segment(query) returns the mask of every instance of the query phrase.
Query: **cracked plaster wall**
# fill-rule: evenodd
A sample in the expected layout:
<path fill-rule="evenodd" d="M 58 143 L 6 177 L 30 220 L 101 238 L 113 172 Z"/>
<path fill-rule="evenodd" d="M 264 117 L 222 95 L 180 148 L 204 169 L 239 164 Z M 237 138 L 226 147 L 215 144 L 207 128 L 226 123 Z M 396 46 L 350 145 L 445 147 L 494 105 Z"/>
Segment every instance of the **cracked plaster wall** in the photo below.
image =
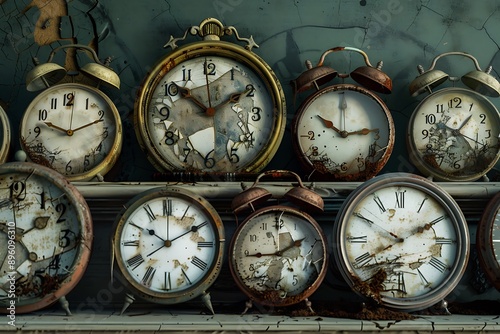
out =
<path fill-rule="evenodd" d="M 383 69 L 393 80 L 393 93 L 382 97 L 392 112 L 396 125 L 396 140 L 395 149 L 384 171 L 416 171 L 408 161 L 404 136 L 408 119 L 421 97 L 411 98 L 407 87 L 417 74 L 416 65 L 421 64 L 427 69 L 435 55 L 450 51 L 463 51 L 474 55 L 483 69 L 492 64 L 495 77 L 500 67 L 498 56 L 500 33 L 500 5 L 495 1 L 419 1 L 399 0 L 377 1 L 301 1 L 293 0 L 259 1 L 228 0 L 152 1 L 38 0 L 28 1 L 1 0 L 0 5 L 0 86 L 0 99 L 7 105 L 13 128 L 17 130 L 20 117 L 29 102 L 36 94 L 25 90 L 25 76 L 33 67 L 32 57 L 37 57 L 42 63 L 46 61 L 51 50 L 60 45 L 75 43 L 88 45 L 95 49 L 101 59 L 112 57 L 111 67 L 120 75 L 122 85 L 120 91 L 107 91 L 121 113 L 125 127 L 124 145 L 131 148 L 124 151 L 117 167 L 107 179 L 132 181 L 148 179 L 154 170 L 142 157 L 142 152 L 137 150 L 135 136 L 130 124 L 136 90 L 152 65 L 169 51 L 162 48 L 170 36 L 181 36 L 187 27 L 199 24 L 205 17 L 216 17 L 226 24 L 235 26 L 243 37 L 252 35 L 261 48 L 253 49 L 275 70 L 285 89 L 288 111 L 287 124 L 291 123 L 296 108 L 307 94 L 302 94 L 294 101 L 289 82 L 305 70 L 304 62 L 308 59 L 316 63 L 324 50 L 336 46 L 351 46 L 360 48 L 367 52 L 372 63 L 383 60 Z M 269 167 L 297 170 L 295 159 L 290 154 L 290 132 L 288 127 L 281 148 Z M 473 69 L 470 61 L 460 57 L 446 57 L 439 61 L 438 67 L 451 75 L 460 76 Z M 349 72 L 361 65 L 362 58 L 345 53 L 328 57 L 325 64 L 344 72 Z M 88 61 L 87 57 L 69 52 L 65 55 L 58 55 L 53 59 L 71 71 Z M 15 149 L 20 148 L 14 130 Z"/>
<path fill-rule="evenodd" d="M 243 37 L 252 36 L 260 47 L 254 50 L 274 69 L 284 88 L 287 100 L 287 129 L 280 149 L 268 168 L 299 170 L 291 149 L 289 126 L 297 107 L 307 94 L 302 94 L 294 101 L 289 82 L 305 70 L 305 59 L 316 63 L 326 49 L 337 46 L 350 46 L 362 49 L 367 52 L 372 63 L 383 60 L 383 69 L 393 80 L 393 94 L 382 96 L 392 113 L 396 126 L 396 144 L 390 160 L 383 171 L 417 172 L 409 162 L 405 142 L 406 126 L 413 109 L 421 98 L 411 98 L 407 87 L 417 74 L 416 65 L 421 64 L 427 69 L 435 56 L 447 51 L 463 51 L 474 55 L 483 69 L 492 64 L 494 77 L 500 69 L 499 45 L 500 41 L 500 4 L 496 1 L 423 1 L 401 0 L 375 1 L 287 0 L 245 1 L 241 0 L 137 1 L 109 0 L 105 1 L 87 0 L 0 0 L 0 98 L 6 106 L 13 130 L 14 151 L 19 149 L 17 131 L 22 113 L 37 93 L 26 91 L 26 75 L 33 67 L 33 56 L 44 62 L 56 46 L 72 43 L 86 44 L 95 49 L 101 60 L 112 56 L 111 66 L 120 76 L 122 88 L 118 91 L 106 90 L 120 112 L 124 126 L 124 147 L 118 164 L 106 178 L 110 181 L 134 181 L 149 180 L 155 170 L 145 159 L 138 147 L 132 125 L 133 104 L 137 88 L 154 63 L 169 51 L 162 48 L 171 35 L 179 38 L 188 27 L 199 24 L 205 17 L 219 18 L 225 24 L 235 26 Z M 439 62 L 439 68 L 451 75 L 460 76 L 473 69 L 471 61 L 458 57 L 446 57 Z M 325 63 L 342 72 L 350 72 L 362 64 L 360 58 L 344 54 L 329 57 Z M 85 55 L 61 52 L 53 59 L 71 71 L 90 60 Z M 495 169 L 492 173 L 493 178 L 497 178 Z M 500 102 L 493 99 L 498 108 Z"/>

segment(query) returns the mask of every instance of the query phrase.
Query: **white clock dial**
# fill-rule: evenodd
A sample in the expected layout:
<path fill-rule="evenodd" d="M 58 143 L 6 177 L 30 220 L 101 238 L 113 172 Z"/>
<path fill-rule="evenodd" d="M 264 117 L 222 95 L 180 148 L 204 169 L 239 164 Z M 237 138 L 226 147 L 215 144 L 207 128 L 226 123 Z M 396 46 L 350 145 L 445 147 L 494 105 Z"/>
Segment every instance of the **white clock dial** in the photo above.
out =
<path fill-rule="evenodd" d="M 256 171 L 262 169 L 272 157 L 276 151 L 284 131 L 284 99 L 281 99 L 281 88 L 269 69 L 248 51 L 243 51 L 229 43 L 215 42 L 201 44 L 211 47 L 189 49 L 185 52 L 177 51 L 167 60 L 176 59 L 177 66 L 165 71 L 159 66 L 148 77 L 136 104 L 136 121 L 139 139 L 155 166 L 160 170 L 217 173 L 217 172 Z M 212 47 L 213 44 L 221 45 L 220 49 Z"/>
<path fill-rule="evenodd" d="M 96 89 L 82 85 L 69 83 L 54 86 L 49 88 L 36 97 L 28 107 L 23 117 L 20 128 L 21 145 L 31 161 L 54 169 L 72 180 L 89 180 L 98 173 L 104 174 L 112 167 L 118 156 L 121 148 L 121 121 L 117 110 L 109 98 Z"/>
<path fill-rule="evenodd" d="M 118 222 L 113 239 L 118 265 L 127 285 L 132 287 L 132 294 L 136 291 L 142 296 L 161 303 L 174 303 L 189 299 L 204 291 L 217 277 L 222 256 L 223 230 L 220 219 L 206 202 L 178 189 L 170 190 L 162 188 L 147 192 L 134 199 Z"/>
<path fill-rule="evenodd" d="M 9 155 L 11 142 L 11 128 L 9 119 L 4 109 L 0 103 L 0 159 L 0 163 L 3 163 L 7 161 Z"/>
<path fill-rule="evenodd" d="M 330 177 L 334 179 L 353 180 L 360 180 L 367 179 L 375 175 L 386 163 L 392 151 L 394 143 L 394 131 L 392 118 L 389 111 L 383 102 L 375 95 L 359 87 L 353 85 L 343 84 L 324 88 L 313 95 L 305 101 L 299 110 L 293 125 L 295 145 L 300 157 L 307 169 L 316 171 L 312 177 Z"/>
<path fill-rule="evenodd" d="M 282 306 L 296 303 L 306 298 L 314 292 L 321 282 L 325 274 L 325 266 L 327 262 L 324 236 L 318 225 L 307 215 L 291 208 L 274 206 L 262 209 L 257 211 L 245 220 L 235 233 L 230 248 L 230 265 L 233 276 L 240 287 L 249 297 L 263 304 Z"/>
<path fill-rule="evenodd" d="M 499 158 L 500 115 L 491 102 L 479 94 L 472 91 L 460 88 L 448 88 L 435 92 L 424 99 L 417 107 L 412 115 L 409 125 L 409 141 L 410 157 L 417 167 L 427 176 L 433 176 L 440 180 L 451 180 L 472 181 L 478 179 L 493 167 Z"/>
<path fill-rule="evenodd" d="M 336 253 L 338 262 L 344 275 L 355 290 L 391 307 L 406 309 L 420 308 L 425 304 L 429 306 L 445 297 L 457 283 L 462 274 L 468 255 L 468 239 L 466 223 L 458 207 L 448 195 L 426 180 L 422 178 L 385 174 L 383 178 L 376 178 L 371 180 L 347 200 L 336 223 L 336 237 L 340 246 Z"/>

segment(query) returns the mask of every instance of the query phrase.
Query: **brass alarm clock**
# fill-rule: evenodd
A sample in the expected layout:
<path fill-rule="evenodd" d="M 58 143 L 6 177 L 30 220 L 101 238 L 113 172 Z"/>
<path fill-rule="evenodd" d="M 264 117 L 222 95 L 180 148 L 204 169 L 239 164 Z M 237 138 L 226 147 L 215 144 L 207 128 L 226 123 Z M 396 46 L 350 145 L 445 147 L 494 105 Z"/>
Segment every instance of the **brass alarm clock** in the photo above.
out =
<path fill-rule="evenodd" d="M 301 164 L 311 179 L 338 181 L 363 181 L 375 176 L 386 164 L 393 150 L 395 135 L 394 123 L 390 112 L 383 100 L 373 92 L 390 93 L 392 89 L 392 80 L 381 71 L 382 61 L 375 68 L 370 64 L 367 54 L 360 49 L 349 47 L 336 47 L 327 50 L 323 53 L 316 67 L 307 62 L 308 69 L 292 82 L 296 93 L 315 88 L 315 92 L 305 99 L 297 111 L 292 124 L 292 144 Z M 343 74 L 323 64 L 327 54 L 339 51 L 353 51 L 363 55 L 366 65 L 355 69 L 351 74 Z M 349 76 L 362 85 L 355 85 L 347 83 L 339 83 L 320 88 L 320 87 L 338 76 L 343 80 Z"/>
<path fill-rule="evenodd" d="M 500 84 L 490 73 L 491 67 L 485 72 L 481 71 L 478 62 L 472 55 L 462 52 L 447 52 L 435 57 L 429 69 L 425 71 L 422 66 L 418 67 L 420 75 L 412 81 L 409 88 L 412 97 L 425 92 L 430 93 L 418 105 L 413 112 L 408 125 L 407 136 L 407 145 L 412 163 L 425 175 L 439 181 L 474 181 L 482 177 L 495 166 L 500 156 L 499 138 L 500 134 L 500 113 L 486 96 L 496 97 L 500 96 Z M 448 80 L 459 81 L 458 77 L 451 77 L 442 71 L 435 68 L 437 61 L 442 58 L 451 55 L 457 55 L 469 58 L 475 63 L 475 69 L 462 76 L 461 80 L 467 88 L 457 87 L 449 87 L 435 91 L 431 90 Z"/>
<path fill-rule="evenodd" d="M 29 161 L 54 169 L 72 181 L 88 181 L 96 178 L 101 181 L 104 176 L 115 164 L 120 154 L 122 142 L 122 129 L 121 118 L 115 105 L 107 95 L 92 85 L 96 83 L 119 88 L 120 81 L 117 75 L 107 66 L 100 62 L 94 50 L 86 46 L 70 44 L 58 47 L 52 51 L 47 63 L 37 65 L 27 76 L 27 90 L 32 91 L 44 89 L 39 95 L 35 97 L 26 109 L 22 117 L 19 132 L 21 147 L 26 154 Z M 56 52 L 66 48 L 86 51 L 95 60 L 78 69 L 88 82 L 68 82 L 65 78 L 66 70 L 58 64 L 51 62 Z"/>
<path fill-rule="evenodd" d="M 197 173 L 242 172 L 256 172 L 262 170 L 275 154 L 283 136 L 286 119 L 285 97 L 280 82 L 269 66 L 251 50 L 257 46 L 252 38 L 241 38 L 234 27 L 224 25 L 216 19 L 208 18 L 199 25 L 188 29 L 182 38 L 171 38 L 168 44 L 174 51 L 161 59 L 144 80 L 135 103 L 134 118 L 137 137 L 141 147 L 153 165 L 160 171 L 173 172 L 177 171 Z M 178 48 L 176 43 L 186 38 L 188 32 L 204 39 Z M 245 47 L 219 39 L 224 36 L 232 34 L 239 40 L 247 43 Z"/>
<path fill-rule="evenodd" d="M 254 210 L 238 227 L 234 233 L 229 247 L 228 260 L 231 273 L 239 289 L 253 302 L 263 305 L 277 307 L 289 306 L 304 301 L 311 308 L 308 297 L 314 293 L 320 285 L 326 274 L 328 259 L 326 238 L 321 228 L 312 216 L 303 211 L 318 212 L 323 211 L 323 199 L 310 189 L 305 188 L 297 174 L 292 172 L 271 170 L 260 174 L 253 185 L 234 198 L 232 202 L 232 208 L 235 213 L 241 213 L 245 208 Z M 289 190 L 284 196 L 299 207 L 280 204 L 268 206 L 255 210 L 255 206 L 270 199 L 272 195 L 267 189 L 256 186 L 260 179 L 266 175 L 283 176 L 293 175 L 297 180 L 299 185 Z"/>

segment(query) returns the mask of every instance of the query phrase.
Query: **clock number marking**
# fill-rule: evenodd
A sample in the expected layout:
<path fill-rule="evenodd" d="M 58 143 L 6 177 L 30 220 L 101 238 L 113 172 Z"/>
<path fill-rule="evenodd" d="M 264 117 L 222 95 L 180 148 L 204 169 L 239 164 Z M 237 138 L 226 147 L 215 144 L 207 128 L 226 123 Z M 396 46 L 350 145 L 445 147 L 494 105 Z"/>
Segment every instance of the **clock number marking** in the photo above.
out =
<path fill-rule="evenodd" d="M 138 254 L 134 256 L 126 261 L 129 267 L 132 267 L 132 270 L 134 270 L 138 267 L 145 261 L 141 254 Z"/>
<path fill-rule="evenodd" d="M 444 105 L 442 104 L 437 104 L 436 107 L 436 113 L 444 113 Z"/>
<path fill-rule="evenodd" d="M 201 270 L 204 271 L 207 267 L 207 263 L 195 256 L 194 256 L 191 261 L 191 263 L 197 267 Z"/>
<path fill-rule="evenodd" d="M 462 101 L 460 97 L 454 97 L 454 98 L 449 100 L 448 105 L 449 108 L 462 108 L 461 103 Z M 455 106 L 454 104 L 455 101 Z"/>
<path fill-rule="evenodd" d="M 197 247 L 200 248 L 213 248 L 214 246 L 214 242 L 212 241 L 200 241 L 197 243 Z"/>
<path fill-rule="evenodd" d="M 148 266 L 144 275 L 142 279 L 142 284 L 148 287 L 152 286 L 151 285 L 151 282 L 157 270 L 150 266 Z"/>
<path fill-rule="evenodd" d="M 444 214 L 443 216 L 441 216 L 433 220 L 429 223 L 431 226 L 434 225 L 439 222 L 445 219 L 445 218 Z"/>
<path fill-rule="evenodd" d="M 57 210 L 55 211 L 59 213 L 59 216 L 56 222 L 57 223 L 62 223 L 66 221 L 66 219 L 62 217 L 65 214 L 66 210 L 66 205 L 63 203 L 58 203 L 55 208 Z"/>
<path fill-rule="evenodd" d="M 435 124 L 436 122 L 436 116 L 433 114 L 427 114 L 429 115 L 425 115 L 425 123 L 428 124 Z"/>
<path fill-rule="evenodd" d="M 89 108 L 89 98 L 86 98 L 85 101 L 85 109 L 88 110 Z M 99 110 L 99 115 L 102 111 L 103 114 L 103 111 L 101 110 Z M 102 115 L 101 118 L 102 120 Z"/>
<path fill-rule="evenodd" d="M 67 229 L 63 229 L 59 232 L 63 235 L 61 237 L 60 235 L 59 245 L 61 248 L 65 248 L 69 246 L 71 243 L 71 239 L 69 236 L 70 234 L 74 234 L 71 230 Z"/>
<path fill-rule="evenodd" d="M 428 197 L 425 197 L 421 203 L 417 211 L 417 213 L 421 213 L 420 212 L 424 204 L 428 199 Z"/>
<path fill-rule="evenodd" d="M 155 220 L 156 218 L 156 217 L 150 206 L 147 204 L 143 206 L 143 208 L 146 212 L 151 222 Z"/>
<path fill-rule="evenodd" d="M 160 108 L 158 112 L 159 112 L 160 115 L 164 117 L 161 121 L 164 121 L 168 119 L 170 115 L 170 109 L 168 107 L 164 106 Z"/>
<path fill-rule="evenodd" d="M 177 142 L 177 138 L 175 137 L 175 133 L 172 131 L 169 130 L 165 132 L 165 144 L 170 146 L 175 144 Z"/>
<path fill-rule="evenodd" d="M 250 92 L 245 96 L 251 97 L 254 97 L 255 88 L 252 84 L 248 84 L 246 87 L 246 90 Z"/>
<path fill-rule="evenodd" d="M 348 236 L 350 237 L 347 237 L 347 241 L 351 243 L 367 243 L 367 236 L 358 236 L 356 237 L 352 236 Z"/>
<path fill-rule="evenodd" d="M 39 109 L 38 118 L 39 121 L 45 121 L 47 119 L 48 113 L 46 109 Z"/>
<path fill-rule="evenodd" d="M 232 163 L 238 163 L 240 160 L 239 156 L 236 153 L 238 149 L 236 148 L 231 148 L 231 153 L 229 157 L 229 161 Z"/>
<path fill-rule="evenodd" d="M 142 231 L 143 231 L 143 228 L 137 225 L 133 222 L 130 222 L 130 226 L 131 225 L 137 228 Z"/>
<path fill-rule="evenodd" d="M 45 210 L 45 191 L 42 191 L 40 195 L 40 209 Z"/>
<path fill-rule="evenodd" d="M 368 264 L 371 260 L 373 256 L 368 252 L 365 253 L 359 256 L 354 259 L 355 260 L 354 265 L 356 268 L 360 268 Z"/>
<path fill-rule="evenodd" d="M 386 210 L 382 202 L 378 196 L 376 195 L 374 195 L 373 199 L 379 208 L 382 214 L 383 213 L 386 211 Z"/>
<path fill-rule="evenodd" d="M 40 126 L 39 128 L 38 126 L 34 128 L 33 131 L 36 135 L 35 138 L 37 138 L 41 133 L 41 131 Z"/>
<path fill-rule="evenodd" d="M 75 97 L 73 93 L 66 93 L 68 94 L 64 94 L 63 99 L 63 105 L 66 106 L 73 106 L 74 104 L 74 99 Z"/>
<path fill-rule="evenodd" d="M 397 191 L 395 192 L 396 200 L 395 207 L 398 208 L 404 208 L 405 204 L 405 192 L 407 191 Z"/>
<path fill-rule="evenodd" d="M 440 260 L 434 257 L 431 257 L 429 264 L 437 270 L 442 273 L 444 273 L 445 270 L 448 269 L 447 265 Z"/>
<path fill-rule="evenodd" d="M 191 79 L 191 69 L 189 69 L 183 68 L 182 71 L 182 81 L 190 81 Z"/>
<path fill-rule="evenodd" d="M 315 135 L 314 131 L 310 130 L 312 131 L 308 131 L 307 134 L 308 135 L 300 135 L 300 137 L 308 138 L 310 140 L 315 140 Z"/>
<path fill-rule="evenodd" d="M 204 65 L 203 74 L 206 75 L 212 75 L 212 76 L 216 75 L 216 67 L 215 63 L 211 62 L 210 63 L 206 61 L 205 60 Z"/>
<path fill-rule="evenodd" d="M 455 240 L 450 239 L 446 238 L 436 238 L 436 244 L 444 245 L 447 244 L 451 244 L 455 243 Z"/>
<path fill-rule="evenodd" d="M 179 92 L 178 87 L 175 83 L 171 82 L 171 83 L 165 85 L 165 96 L 176 96 Z"/>
<path fill-rule="evenodd" d="M 130 241 L 126 241 L 122 244 L 125 246 L 138 247 L 139 245 L 139 240 L 132 240 Z"/>
<path fill-rule="evenodd" d="M 171 283 L 170 272 L 165 272 L 164 275 L 164 284 L 165 288 L 163 288 L 167 291 L 169 291 L 171 288 Z"/>
<path fill-rule="evenodd" d="M 426 287 L 430 286 L 430 283 L 428 281 L 419 269 L 417 267 L 417 270 L 419 277 L 421 280 L 425 288 Z"/>
<path fill-rule="evenodd" d="M 206 168 L 213 168 L 215 166 L 216 162 L 214 158 L 210 157 L 209 157 L 214 151 L 214 149 L 207 153 L 207 154 L 204 158 L 204 164 Z"/>
<path fill-rule="evenodd" d="M 479 116 L 481 120 L 480 123 L 481 124 L 486 124 L 486 118 L 487 118 L 485 114 L 480 114 Z"/>
<path fill-rule="evenodd" d="M 186 279 L 189 285 L 192 285 L 192 282 L 191 281 L 185 272 L 183 268 L 181 268 L 181 271 L 183 275 Z"/>
<path fill-rule="evenodd" d="M 171 216 L 172 214 L 172 200 L 170 199 L 164 199 L 163 202 L 163 216 Z"/>
<path fill-rule="evenodd" d="M 256 242 L 257 240 L 257 235 L 253 234 L 251 235 L 249 235 L 250 242 Z"/>
<path fill-rule="evenodd" d="M 51 107 L 49 108 L 53 109 L 57 109 L 57 98 L 51 98 Z"/>
<path fill-rule="evenodd" d="M 188 205 L 186 209 L 181 218 L 182 221 L 186 216 L 187 213 L 190 208 L 190 205 Z"/>
<path fill-rule="evenodd" d="M 400 271 L 396 273 L 397 279 L 397 284 L 398 288 L 397 288 L 400 293 L 405 294 L 407 293 L 406 288 L 404 276 L 404 272 Z"/>
<path fill-rule="evenodd" d="M 260 114 L 262 111 L 262 109 L 258 107 L 253 107 L 252 110 L 252 115 L 251 119 L 256 122 L 261 120 L 261 116 Z"/>

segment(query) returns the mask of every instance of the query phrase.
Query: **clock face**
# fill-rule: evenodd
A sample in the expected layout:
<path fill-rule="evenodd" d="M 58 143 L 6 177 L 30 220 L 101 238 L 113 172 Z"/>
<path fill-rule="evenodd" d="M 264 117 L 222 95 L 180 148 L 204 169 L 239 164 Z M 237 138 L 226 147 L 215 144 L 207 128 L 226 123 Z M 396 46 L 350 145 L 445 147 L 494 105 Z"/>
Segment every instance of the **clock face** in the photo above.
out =
<path fill-rule="evenodd" d="M 229 260 L 231 272 L 241 290 L 252 299 L 262 304 L 278 306 L 285 306 L 300 302 L 312 294 L 319 286 L 325 274 L 327 261 L 326 240 L 319 226 L 308 215 L 289 207 L 273 206 L 256 211 L 243 222 L 235 233 L 230 247 Z"/>
<path fill-rule="evenodd" d="M 380 171 L 390 157 L 394 143 L 394 127 L 392 117 L 388 109 L 380 98 L 366 90 L 354 85 L 343 84 L 327 87 L 317 92 L 305 101 L 299 110 L 293 124 L 293 138 L 296 150 L 301 158 L 302 163 L 310 171 L 314 171 L 312 177 L 328 178 L 336 180 L 365 180 L 374 176 Z"/>
<path fill-rule="evenodd" d="M 121 147 L 121 122 L 117 109 L 108 97 L 96 89 L 82 85 L 68 83 L 51 87 L 39 94 L 28 107 L 22 119 L 20 129 L 21 145 L 31 161 L 54 169 L 73 181 L 90 179 L 98 173 L 104 174 L 111 168 L 118 157 Z"/>
<path fill-rule="evenodd" d="M 433 305 L 446 296 L 456 285 L 463 274 L 468 256 L 469 241 L 465 219 L 456 204 L 451 197 L 424 178 L 393 173 L 381 176 L 368 181 L 350 195 L 339 213 L 334 231 L 334 237 L 339 246 L 335 249 L 337 263 L 344 277 L 354 290 L 387 306 L 403 310 L 421 309 Z"/>
<path fill-rule="evenodd" d="M 482 267 L 487 277 L 497 290 L 500 290 L 500 193 L 497 193 L 489 202 L 479 223 L 476 234 L 476 244 L 478 248 L 478 256 Z"/>
<path fill-rule="evenodd" d="M 14 295 L 17 312 L 30 312 L 52 304 L 60 297 L 65 295 L 80 280 L 88 261 L 92 239 L 92 221 L 89 210 L 82 196 L 59 174 L 45 167 L 30 163 L 6 163 L 0 167 L 0 239 L 3 246 L 0 250 L 0 304 L 2 308 L 7 307 Z M 11 285 L 14 277 L 15 284 Z"/>
<path fill-rule="evenodd" d="M 162 187 L 140 195 L 133 201 L 119 221 L 114 236 L 114 245 L 118 265 L 128 285 L 145 297 L 161 303 L 176 303 L 193 298 L 205 290 L 216 278 L 221 266 L 224 237 L 222 224 L 216 213 L 205 200 L 193 197 L 180 190 L 166 190 Z"/>
<path fill-rule="evenodd" d="M 168 62 L 175 58 L 176 66 L 167 71 L 152 72 L 136 105 L 136 118 L 142 143 L 159 169 L 173 171 L 216 172 L 255 171 L 262 169 L 272 157 L 277 149 L 284 131 L 285 111 L 281 87 L 269 68 L 253 55 L 250 61 L 251 52 L 242 51 L 228 43 L 220 42 L 221 48 L 194 48 L 186 52 L 178 51 L 168 58 Z"/>
<path fill-rule="evenodd" d="M 408 144 L 410 152 L 410 158 L 425 176 L 434 176 L 437 180 L 452 181 L 474 181 L 483 175 L 495 165 L 499 157 L 500 114 L 491 102 L 481 95 L 469 90 L 458 88 L 449 88 L 440 90 L 426 97 L 416 108 L 410 120 Z"/>

